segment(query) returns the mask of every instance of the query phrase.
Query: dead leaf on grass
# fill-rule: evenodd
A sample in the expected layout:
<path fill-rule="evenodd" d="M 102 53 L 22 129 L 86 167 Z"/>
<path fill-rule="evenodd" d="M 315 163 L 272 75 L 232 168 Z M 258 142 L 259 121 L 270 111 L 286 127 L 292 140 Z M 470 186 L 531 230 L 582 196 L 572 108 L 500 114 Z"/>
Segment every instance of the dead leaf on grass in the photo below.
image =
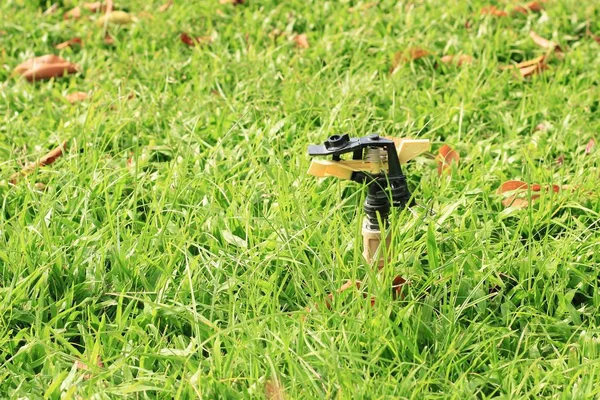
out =
<path fill-rule="evenodd" d="M 53 3 L 49 8 L 44 11 L 42 15 L 45 16 L 54 14 L 58 9 L 58 3 Z"/>
<path fill-rule="evenodd" d="M 522 62 L 515 65 L 501 67 L 502 70 L 513 69 L 517 69 L 519 72 L 521 77 L 528 77 L 541 72 L 546 69 L 547 69 L 547 65 L 545 63 L 545 55 L 543 55 L 533 59 Z"/>
<path fill-rule="evenodd" d="M 517 6 L 511 10 L 511 15 L 521 14 L 525 14 L 525 15 L 531 12 L 540 12 L 543 8 L 542 2 L 545 2 L 545 0 L 543 1 L 532 1 L 523 6 Z"/>
<path fill-rule="evenodd" d="M 265 384 L 265 396 L 267 400 L 285 400 L 285 393 L 283 389 L 277 379 L 269 379 Z"/>
<path fill-rule="evenodd" d="M 501 203 L 506 207 L 525 208 L 541 196 L 540 192 L 546 192 L 550 191 L 557 193 L 568 187 L 565 186 L 551 185 L 529 184 L 525 182 L 516 180 L 511 180 L 503 183 L 496 192 L 497 194 L 505 196 Z M 529 190 L 532 193 L 529 199 Z"/>
<path fill-rule="evenodd" d="M 307 49 L 310 47 L 306 34 L 301 34 L 295 35 L 293 39 L 296 45 L 296 47 L 303 49 Z"/>
<path fill-rule="evenodd" d="M 87 93 L 83 92 L 75 92 L 65 96 L 66 100 L 70 102 L 72 104 L 86 100 L 89 97 Z"/>
<path fill-rule="evenodd" d="M 33 58 L 28 60 L 16 67 L 14 71 L 18 74 L 22 75 L 25 79 L 31 82 L 38 80 L 45 80 L 62 76 L 74 73 L 78 71 L 78 66 L 63 59 L 55 55 L 52 54 Z"/>
<path fill-rule="evenodd" d="M 180 36 L 180 40 L 185 44 L 192 47 L 198 45 L 206 45 L 212 43 L 213 39 L 211 36 L 204 36 L 192 37 L 190 36 L 186 33 L 181 33 Z"/>
<path fill-rule="evenodd" d="M 237 6 L 237 5 L 241 5 L 245 3 L 245 0 L 219 0 L 219 3 L 224 5 L 229 4 Z"/>
<path fill-rule="evenodd" d="M 460 66 L 464 64 L 472 64 L 473 60 L 472 56 L 461 54 L 463 55 L 446 55 L 442 57 L 441 58 L 442 63 L 447 64 L 455 64 L 458 66 Z"/>
<path fill-rule="evenodd" d="M 509 15 L 506 11 L 498 9 L 496 6 L 490 5 L 492 6 L 486 6 L 481 9 L 480 14 L 483 15 L 487 15 L 499 17 L 504 17 Z"/>
<path fill-rule="evenodd" d="M 15 184 L 19 178 L 27 175 L 31 173 L 40 167 L 47 166 L 53 164 L 57 159 L 61 157 L 66 149 L 67 145 L 67 141 L 64 141 L 63 143 L 54 149 L 38 160 L 29 164 L 22 168 L 22 170 L 18 172 L 13 174 L 10 178 L 10 183 Z"/>
<path fill-rule="evenodd" d="M 585 153 L 586 155 L 592 153 L 595 147 L 595 141 L 593 138 L 588 141 L 588 142 L 585 149 Z"/>
<path fill-rule="evenodd" d="M 396 52 L 393 59 L 392 66 L 390 69 L 390 74 L 393 74 L 398 68 L 402 64 L 410 62 L 430 55 L 430 52 L 421 48 L 417 47 L 412 47 L 402 51 Z"/>
<path fill-rule="evenodd" d="M 70 19 L 79 19 L 81 16 L 81 8 L 78 6 L 77 6 L 64 14 L 63 17 L 65 20 Z"/>
<path fill-rule="evenodd" d="M 454 150 L 448 145 L 444 144 L 439 150 L 437 158 L 436 157 L 438 166 L 437 167 L 438 175 L 441 176 L 445 172 L 451 170 L 451 166 L 454 162 L 457 166 L 460 160 L 460 156 L 458 152 Z"/>
<path fill-rule="evenodd" d="M 562 53 L 563 51 L 561 47 L 559 45 L 540 36 L 536 33 L 534 31 L 530 31 L 530 36 L 534 43 L 541 47 L 549 50 L 553 50 L 558 53 Z"/>
<path fill-rule="evenodd" d="M 170 0 L 168 1 L 159 7 L 158 11 L 160 12 L 164 12 L 168 10 L 172 5 L 173 4 L 173 0 Z"/>
<path fill-rule="evenodd" d="M 73 37 L 75 38 L 70 39 L 55 46 L 56 49 L 64 49 L 68 47 L 72 47 L 74 45 L 83 46 L 82 40 L 78 37 Z"/>

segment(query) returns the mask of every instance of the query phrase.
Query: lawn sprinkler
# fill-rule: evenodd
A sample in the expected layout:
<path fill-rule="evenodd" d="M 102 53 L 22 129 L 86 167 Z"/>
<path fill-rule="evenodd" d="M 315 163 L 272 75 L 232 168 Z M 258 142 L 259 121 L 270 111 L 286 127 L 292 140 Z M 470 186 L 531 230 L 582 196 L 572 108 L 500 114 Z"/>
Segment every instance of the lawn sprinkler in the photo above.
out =
<path fill-rule="evenodd" d="M 375 134 L 359 138 L 350 138 L 348 134 L 330 136 L 322 145 L 309 145 L 308 152 L 310 156 L 332 156 L 331 160 L 319 159 L 312 159 L 308 174 L 318 177 L 334 177 L 353 181 L 367 186 L 367 195 L 364 202 L 365 216 L 362 229 L 364 258 L 371 266 L 375 261 L 379 270 L 389 261 L 390 249 L 390 236 L 386 231 L 389 224 L 389 215 L 392 207 L 404 208 L 410 205 L 411 196 L 406 179 L 402 172 L 401 165 L 430 149 L 430 140 L 419 140 L 381 137 Z M 381 251 L 382 231 L 385 238 L 385 251 Z M 345 154 L 351 154 L 351 159 L 341 159 Z"/>

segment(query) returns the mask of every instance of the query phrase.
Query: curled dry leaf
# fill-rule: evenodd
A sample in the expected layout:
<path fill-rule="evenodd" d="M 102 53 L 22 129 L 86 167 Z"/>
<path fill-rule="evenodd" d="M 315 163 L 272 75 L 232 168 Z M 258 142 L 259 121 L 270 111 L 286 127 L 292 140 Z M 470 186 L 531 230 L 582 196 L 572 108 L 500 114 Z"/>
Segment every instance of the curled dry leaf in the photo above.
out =
<path fill-rule="evenodd" d="M 40 167 L 50 165 L 55 162 L 58 158 L 62 156 L 67 146 L 67 141 L 64 141 L 63 143 L 48 153 L 37 161 L 29 164 L 24 167 L 21 171 L 14 174 L 10 177 L 10 183 L 15 184 L 19 178 L 27 175 L 31 173 Z"/>
<path fill-rule="evenodd" d="M 277 379 L 269 379 L 265 384 L 265 396 L 267 400 L 285 400 L 285 396 L 284 391 Z"/>
<path fill-rule="evenodd" d="M 392 283 L 392 294 L 394 299 L 400 298 L 404 298 L 404 296 L 402 293 L 403 286 L 408 282 L 401 276 L 399 275 L 394 278 L 394 279 Z"/>
<path fill-rule="evenodd" d="M 446 55 L 442 57 L 441 56 L 441 61 L 445 64 L 455 64 L 458 66 L 460 66 L 464 64 L 472 64 L 473 60 L 471 56 L 467 55 Z"/>
<path fill-rule="evenodd" d="M 499 188 L 496 193 L 505 197 L 502 201 L 502 204 L 506 207 L 525 208 L 529 206 L 531 202 L 537 199 L 541 196 L 540 192 L 545 192 L 552 191 L 557 194 L 561 189 L 565 189 L 557 185 L 546 185 L 534 184 L 530 185 L 525 182 L 516 180 L 512 180 L 503 183 Z M 529 198 L 529 190 L 532 190 L 531 198 Z"/>
<path fill-rule="evenodd" d="M 295 41 L 296 47 L 303 49 L 306 49 L 310 47 L 306 34 L 303 33 L 303 34 L 296 35 L 293 40 Z"/>
<path fill-rule="evenodd" d="M 158 11 L 160 12 L 164 12 L 168 10 L 172 5 L 173 4 L 173 0 L 170 0 L 168 1 L 159 7 Z"/>
<path fill-rule="evenodd" d="M 521 14 L 527 14 L 530 12 L 539 12 L 543 9 L 543 5 L 541 3 L 545 1 L 545 0 L 541 1 L 532 1 L 523 6 L 516 6 L 516 7 L 512 9 L 511 13 L 512 15 Z"/>
<path fill-rule="evenodd" d="M 542 37 L 533 31 L 530 31 L 530 36 L 533 41 L 539 46 L 546 49 L 553 50 L 556 52 L 560 53 L 563 51 L 561 47 L 557 44 Z"/>
<path fill-rule="evenodd" d="M 416 60 L 430 55 L 429 51 L 423 49 L 418 47 L 411 47 L 404 51 L 400 51 L 395 53 L 390 72 L 392 75 L 396 71 L 401 64 Z"/>
<path fill-rule="evenodd" d="M 499 17 L 504 17 L 508 15 L 506 11 L 498 9 L 498 8 L 492 5 L 493 6 L 486 6 L 481 9 L 480 14 L 483 15 L 489 15 Z"/>
<path fill-rule="evenodd" d="M 77 37 L 73 37 L 75 38 L 70 39 L 55 46 L 56 49 L 64 49 L 71 46 L 76 45 L 82 46 L 83 44 L 81 38 Z"/>
<path fill-rule="evenodd" d="M 210 44 L 213 40 L 211 36 L 204 36 L 192 37 L 190 36 L 186 33 L 181 33 L 180 36 L 180 40 L 185 44 L 189 46 L 204 45 Z"/>
<path fill-rule="evenodd" d="M 53 3 L 50 7 L 43 12 L 43 16 L 51 15 L 55 13 L 58 9 L 58 3 Z"/>
<path fill-rule="evenodd" d="M 88 94 L 84 92 L 75 92 L 68 95 L 64 97 L 72 104 L 86 100 L 88 98 Z"/>
<path fill-rule="evenodd" d="M 588 142 L 585 149 L 585 154 L 589 154 L 593 151 L 595 146 L 595 142 L 593 138 L 588 141 Z"/>
<path fill-rule="evenodd" d="M 79 19 L 81 16 L 81 8 L 78 6 L 63 14 L 65 15 L 63 17 L 65 20 L 70 19 Z"/>
<path fill-rule="evenodd" d="M 78 66 L 67 61 L 55 55 L 46 55 L 30 59 L 15 68 L 15 72 L 22 75 L 27 81 L 32 82 L 38 80 L 44 80 L 64 76 L 64 75 L 74 73 L 78 71 Z"/>
<path fill-rule="evenodd" d="M 357 287 L 355 288 L 360 289 L 362 283 L 361 281 L 357 281 L 347 280 L 341 287 L 337 289 L 336 294 L 340 294 L 347 290 L 352 288 L 353 287 Z M 332 302 L 334 298 L 334 294 L 333 293 L 329 293 L 326 300 L 326 305 L 327 309 L 331 309 L 331 302 Z"/>
<path fill-rule="evenodd" d="M 502 67 L 500 68 L 504 70 L 509 69 L 518 69 L 521 77 L 527 77 L 539 73 L 544 70 L 547 69 L 547 65 L 545 63 L 545 56 L 543 55 L 534 59 L 525 61 L 515 65 Z"/>
<path fill-rule="evenodd" d="M 136 22 L 137 19 L 129 13 L 122 11 L 116 11 L 108 12 L 100 17 L 97 21 L 97 26 L 102 26 L 106 24 L 106 23 L 120 25 L 126 25 L 131 23 Z"/>
<path fill-rule="evenodd" d="M 451 165 L 454 163 L 458 164 L 460 160 L 460 154 L 445 143 L 440 149 L 438 155 L 436 159 L 438 164 L 437 169 L 440 176 L 445 172 L 451 170 Z"/>

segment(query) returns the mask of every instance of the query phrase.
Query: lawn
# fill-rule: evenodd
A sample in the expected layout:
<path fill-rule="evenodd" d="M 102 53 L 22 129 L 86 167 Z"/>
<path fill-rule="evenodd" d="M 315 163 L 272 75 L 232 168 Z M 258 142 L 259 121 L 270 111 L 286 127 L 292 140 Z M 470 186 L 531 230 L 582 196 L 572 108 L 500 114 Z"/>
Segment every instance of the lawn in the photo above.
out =
<path fill-rule="evenodd" d="M 0 397 L 65 399 L 110 398 L 364 398 L 589 398 L 600 395 L 600 201 L 599 196 L 600 62 L 600 4 L 592 1 L 547 0 L 541 10 L 515 12 L 515 1 L 359 1 L 247 0 L 243 5 L 220 4 L 218 0 L 179 1 L 161 12 L 162 1 L 115 1 L 114 8 L 136 17 L 130 24 L 102 23 L 103 10 L 95 14 L 82 8 L 80 18 L 63 18 L 78 1 L 58 1 L 56 10 L 45 13 L 53 1 L 3 0 L 0 4 L 0 368 Z M 339 132 L 358 137 L 371 133 L 432 140 L 432 150 L 403 167 L 415 200 L 423 207 L 394 211 L 391 222 L 393 257 L 379 275 L 363 260 L 361 230 L 365 190 L 355 183 L 306 175 L 310 160 L 306 147 Z M 77 65 L 79 73 L 32 84 L 13 72 L 24 60 L 51 53 Z M 510 179 L 539 185 L 526 192 L 525 207 L 505 206 L 496 190 Z M 436 154 L 445 143 L 460 153 L 460 160 L 438 175 Z M 50 165 L 17 172 L 66 140 L 64 153 Z M 514 65 L 544 55 L 539 67 L 524 79 Z M 327 296 L 350 279 L 364 284 L 335 296 L 329 305 Z M 398 273 L 408 280 L 398 299 L 389 288 Z M 443 64 L 443 55 L 468 55 L 472 62 Z M 543 48 L 530 37 L 531 31 L 561 46 Z M 66 95 L 84 91 L 88 97 L 71 105 Z M 55 45 L 76 37 L 83 43 L 58 50 Z"/>

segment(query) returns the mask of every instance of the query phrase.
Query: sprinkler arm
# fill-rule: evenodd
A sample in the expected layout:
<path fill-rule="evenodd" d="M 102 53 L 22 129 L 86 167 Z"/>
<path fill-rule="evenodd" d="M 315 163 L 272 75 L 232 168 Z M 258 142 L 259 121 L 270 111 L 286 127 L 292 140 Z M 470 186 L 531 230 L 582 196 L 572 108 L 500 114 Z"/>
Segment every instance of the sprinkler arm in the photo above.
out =
<path fill-rule="evenodd" d="M 400 165 L 429 150 L 430 146 L 429 140 L 422 140 L 402 138 L 390 138 L 371 135 L 361 138 L 351 138 L 347 135 L 333 135 L 322 145 L 309 145 L 309 156 L 332 156 L 331 160 L 313 159 L 307 173 L 317 177 L 335 177 L 341 179 L 350 180 L 367 185 L 368 191 L 364 207 L 366 216 L 362 231 L 363 239 L 363 254 L 368 263 L 372 263 L 379 251 L 377 266 L 381 268 L 385 263 L 386 255 L 379 250 L 382 239 L 380 223 L 386 224 L 391 207 L 405 207 L 411 196 Z M 341 159 L 341 154 L 352 153 L 352 159 L 345 160 Z M 390 237 L 386 235 L 386 252 L 390 247 Z"/>

